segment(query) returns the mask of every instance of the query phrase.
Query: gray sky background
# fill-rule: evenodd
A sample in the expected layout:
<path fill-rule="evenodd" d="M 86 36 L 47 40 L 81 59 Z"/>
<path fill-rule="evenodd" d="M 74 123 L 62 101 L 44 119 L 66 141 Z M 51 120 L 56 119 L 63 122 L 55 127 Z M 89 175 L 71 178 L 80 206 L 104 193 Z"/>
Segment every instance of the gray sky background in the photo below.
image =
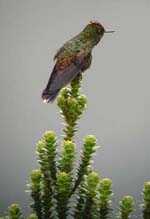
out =
<path fill-rule="evenodd" d="M 53 57 L 58 48 L 66 41 L 81 31 L 88 22 L 92 19 L 97 19 L 108 29 L 116 30 L 116 33 L 104 36 L 100 43 L 93 51 L 93 60 L 91 68 L 84 74 L 83 81 L 83 92 L 88 98 L 88 102 L 87 109 L 79 124 L 80 130 L 76 138 L 80 145 L 86 134 L 94 134 L 98 138 L 98 142 L 101 147 L 94 158 L 94 162 L 95 170 L 99 172 L 102 177 L 111 177 L 113 181 L 114 201 L 115 203 L 124 195 L 129 194 L 134 196 L 138 204 L 141 194 L 143 183 L 150 178 L 150 89 L 150 0 L 95 0 L 91 1 L 69 0 L 55 1 L 49 0 L 0 0 L 0 97 L 1 102 L 0 115 L 0 208 L 3 213 L 6 210 L 8 205 L 13 202 L 17 202 L 22 205 L 24 211 L 27 211 L 28 197 L 25 192 L 27 180 L 31 170 L 37 166 L 35 151 L 37 142 L 41 137 L 45 130 L 52 130 L 56 131 L 58 135 L 62 135 L 62 122 L 56 104 L 46 105 L 41 102 L 40 96 L 42 91 L 46 84 L 53 66 Z"/>

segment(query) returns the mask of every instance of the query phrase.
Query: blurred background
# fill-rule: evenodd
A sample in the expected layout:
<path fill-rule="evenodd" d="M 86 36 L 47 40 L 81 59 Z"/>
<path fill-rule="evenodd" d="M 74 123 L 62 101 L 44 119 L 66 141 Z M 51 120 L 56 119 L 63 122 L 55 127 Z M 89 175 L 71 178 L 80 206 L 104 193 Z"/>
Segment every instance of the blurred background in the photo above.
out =
<path fill-rule="evenodd" d="M 66 0 L 58 1 L 46 0 L 42 1 L 38 0 L 0 0 L 0 98 L 1 102 L 0 113 L 0 213 L 5 212 L 9 204 L 16 201 L 21 205 L 25 214 L 29 212 L 28 206 L 29 198 L 25 191 L 30 171 L 37 166 L 35 150 L 37 142 L 46 130 L 55 130 L 61 140 L 63 125 L 56 102 L 51 105 L 43 104 L 40 97 L 42 91 L 45 87 L 54 64 L 53 57 L 57 50 L 66 41 L 81 31 L 90 20 L 95 19 L 99 21 L 109 30 L 116 30 L 114 34 L 105 35 L 98 46 L 94 48 L 92 67 L 83 75 L 83 87 L 82 91 L 88 98 L 87 109 L 79 124 L 79 131 L 75 140 L 81 145 L 84 137 L 88 134 L 95 134 L 101 147 L 94 158 L 94 167 L 101 177 L 110 177 L 113 181 L 113 190 L 115 194 L 113 200 L 115 205 L 123 195 L 130 194 L 136 199 L 136 206 L 140 202 L 143 183 L 150 178 L 150 85 L 150 42 L 150 0 L 117 0 L 113 1 L 107 0 L 80 1 Z"/>

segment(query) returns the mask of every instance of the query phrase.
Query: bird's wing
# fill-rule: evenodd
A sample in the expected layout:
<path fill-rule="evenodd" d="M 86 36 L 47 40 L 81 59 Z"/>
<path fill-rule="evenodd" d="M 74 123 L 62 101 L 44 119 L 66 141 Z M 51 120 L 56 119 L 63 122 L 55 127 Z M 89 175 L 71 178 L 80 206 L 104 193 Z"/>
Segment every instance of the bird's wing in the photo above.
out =
<path fill-rule="evenodd" d="M 87 53 L 86 53 L 83 51 L 81 51 L 74 57 L 71 63 L 66 67 L 62 69 L 60 67 L 60 70 L 57 61 L 56 64 L 50 78 L 49 89 L 49 90 L 54 91 L 54 90 L 58 90 L 65 86 L 71 81 L 81 72 L 83 67 L 87 61 Z"/>

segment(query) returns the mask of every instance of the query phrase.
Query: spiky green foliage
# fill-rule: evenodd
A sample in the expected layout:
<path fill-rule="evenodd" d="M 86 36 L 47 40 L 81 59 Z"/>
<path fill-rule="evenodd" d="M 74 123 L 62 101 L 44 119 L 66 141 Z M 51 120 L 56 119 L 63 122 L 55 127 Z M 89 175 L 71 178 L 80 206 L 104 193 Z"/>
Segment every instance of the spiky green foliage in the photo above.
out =
<path fill-rule="evenodd" d="M 22 217 L 22 213 L 19 205 L 17 204 L 13 204 L 9 206 L 8 211 L 9 219 L 21 219 Z"/>
<path fill-rule="evenodd" d="M 110 206 L 111 202 L 111 200 L 112 194 L 113 196 L 111 185 L 112 187 L 112 183 L 111 179 L 107 178 L 103 178 L 105 179 L 100 180 L 100 185 L 99 189 L 100 195 L 100 218 L 107 219 L 109 214 L 111 210 Z"/>
<path fill-rule="evenodd" d="M 76 129 L 76 125 L 78 120 L 82 114 L 85 108 L 87 100 L 85 96 L 80 94 L 81 82 L 81 75 L 78 75 L 71 83 L 71 89 L 69 88 L 64 88 L 62 91 L 60 96 L 58 97 L 57 102 L 58 105 L 61 110 L 60 112 L 66 123 L 66 126 L 64 130 L 65 134 L 64 139 L 67 140 L 71 140 L 77 130 Z"/>
<path fill-rule="evenodd" d="M 86 177 L 87 173 L 87 170 L 89 169 L 87 169 L 91 161 L 92 155 L 95 153 L 96 149 L 96 138 L 92 135 L 88 135 L 85 139 L 84 141 L 82 154 L 81 161 L 79 165 L 77 174 L 77 178 L 75 182 L 74 189 L 73 187 L 73 191 L 74 193 L 76 189 L 77 189 L 79 185 L 82 181 L 85 175 Z"/>
<path fill-rule="evenodd" d="M 32 214 L 28 215 L 27 219 L 38 219 L 37 215 L 35 214 Z"/>
<path fill-rule="evenodd" d="M 84 211 L 83 218 L 92 219 L 90 218 L 94 219 L 98 219 L 99 217 L 99 212 L 100 208 L 99 201 L 100 198 L 98 190 L 99 182 L 99 177 L 97 173 L 93 172 L 92 172 L 88 174 L 87 181 L 87 194 L 86 198 L 85 207 Z"/>
<path fill-rule="evenodd" d="M 41 201 L 42 209 L 42 218 L 47 218 L 45 219 L 57 217 L 55 216 L 58 214 L 56 213 L 55 208 L 56 203 L 55 196 L 56 190 L 55 192 L 56 179 L 56 175 L 57 171 L 56 166 L 56 134 L 52 131 L 46 131 L 41 141 L 38 142 L 38 150 L 39 161 L 41 172 L 41 197 L 42 203 Z"/>
<path fill-rule="evenodd" d="M 76 154 L 75 149 L 75 143 L 69 140 L 64 140 L 63 145 L 63 150 L 61 154 L 60 155 L 59 167 L 60 171 L 63 171 L 70 174 L 71 176 L 72 174 L 72 173 L 74 166 L 75 152 Z"/>
<path fill-rule="evenodd" d="M 46 170 L 48 171 L 49 169 L 49 172 L 48 177 L 52 179 L 53 182 L 56 181 L 56 160 L 55 162 L 56 154 L 56 141 L 57 141 L 55 132 L 51 131 L 46 131 L 44 135 L 42 140 L 40 142 L 39 140 L 38 146 L 39 162 L 41 166 L 41 170 L 42 168 L 44 172 Z"/>
<path fill-rule="evenodd" d="M 83 180 L 79 187 L 77 191 L 77 201 L 74 213 L 74 217 L 72 218 L 81 219 L 83 218 L 83 216 L 85 210 L 85 206 L 87 195 L 87 184 L 85 180 Z"/>
<path fill-rule="evenodd" d="M 120 200 L 119 207 L 120 210 L 119 215 L 119 219 L 127 219 L 131 218 L 131 212 L 133 211 L 134 207 L 134 202 L 133 197 L 129 196 L 124 196 L 122 200 L 121 202 Z"/>
<path fill-rule="evenodd" d="M 30 184 L 29 188 L 30 194 L 33 200 L 33 203 L 31 204 L 31 208 L 35 211 L 39 219 L 42 219 L 42 207 L 41 190 L 41 184 L 40 186 L 41 180 L 41 171 L 40 169 L 36 169 L 31 172 L 30 180 Z"/>
<path fill-rule="evenodd" d="M 146 182 L 145 182 L 143 190 L 143 205 L 142 203 L 143 211 L 143 218 L 146 219 L 150 219 L 150 181 Z"/>
<path fill-rule="evenodd" d="M 37 147 L 38 160 L 39 164 L 39 169 L 33 170 L 30 176 L 29 190 L 32 201 L 31 207 L 34 212 L 27 217 L 29 219 L 106 219 L 110 218 L 110 208 L 112 192 L 112 181 L 108 178 L 100 179 L 97 173 L 94 172 L 91 165 L 92 157 L 96 150 L 97 139 L 92 135 L 86 136 L 84 140 L 81 153 L 80 158 L 76 158 L 76 143 L 73 137 L 76 131 L 77 122 L 86 106 L 86 97 L 80 94 L 81 82 L 81 77 L 79 74 L 71 83 L 71 88 L 64 88 L 58 98 L 58 105 L 61 111 L 61 114 L 65 121 L 65 135 L 61 144 L 61 149 L 59 153 L 56 134 L 52 131 L 46 131 L 42 139 L 38 142 Z M 134 206 L 133 198 L 129 196 L 125 196 L 121 202 L 120 200 L 119 207 L 120 210 L 118 218 L 122 219 L 129 219 Z M 146 182 L 143 191 L 143 219 L 150 219 L 150 182 Z M 21 211 L 18 205 L 15 204 L 10 206 L 8 216 L 2 217 L 0 219 L 22 219 Z"/>
<path fill-rule="evenodd" d="M 57 189 L 58 193 L 57 197 L 58 205 L 58 210 L 59 218 L 62 219 L 66 218 L 68 209 L 67 206 L 70 193 L 72 188 L 72 184 L 70 175 L 64 172 L 60 172 L 59 176 L 58 174 L 57 185 Z"/>

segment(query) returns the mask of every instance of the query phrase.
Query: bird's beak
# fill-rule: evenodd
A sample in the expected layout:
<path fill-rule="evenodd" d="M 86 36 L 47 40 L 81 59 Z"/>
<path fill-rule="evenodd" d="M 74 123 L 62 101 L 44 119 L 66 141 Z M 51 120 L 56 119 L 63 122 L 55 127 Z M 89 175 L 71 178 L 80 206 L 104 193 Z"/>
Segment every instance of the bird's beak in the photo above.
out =
<path fill-rule="evenodd" d="M 104 33 L 114 33 L 116 31 L 106 31 L 105 29 Z"/>

